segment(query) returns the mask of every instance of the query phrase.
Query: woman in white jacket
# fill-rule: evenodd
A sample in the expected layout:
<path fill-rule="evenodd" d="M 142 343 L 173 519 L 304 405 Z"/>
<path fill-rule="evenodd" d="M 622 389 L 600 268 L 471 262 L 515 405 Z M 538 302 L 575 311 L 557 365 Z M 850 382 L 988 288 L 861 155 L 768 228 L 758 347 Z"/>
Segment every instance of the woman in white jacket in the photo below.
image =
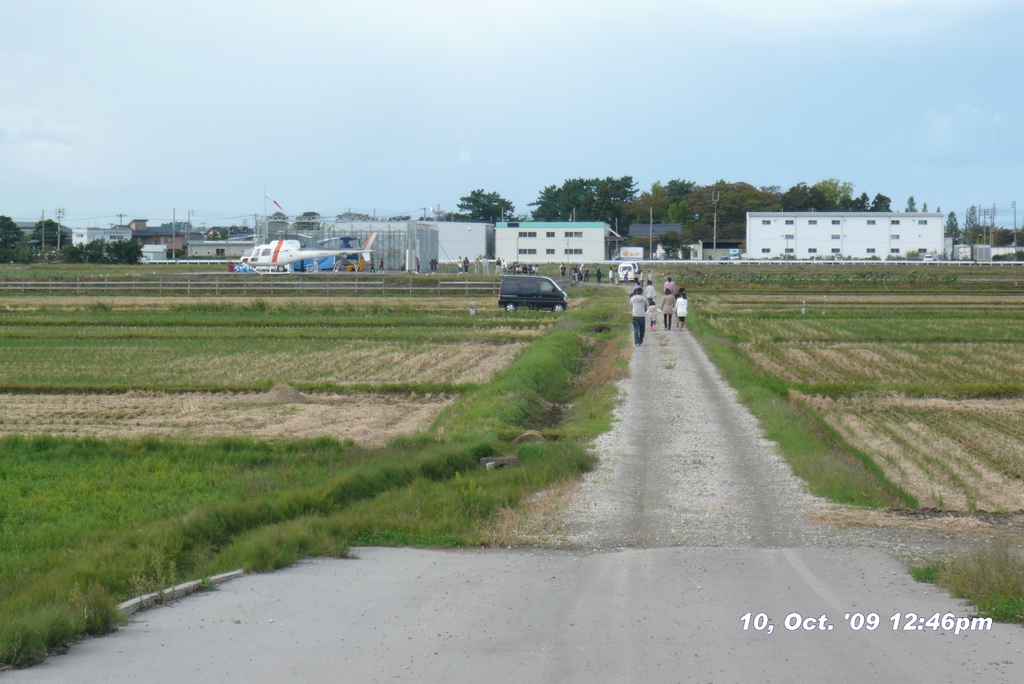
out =
<path fill-rule="evenodd" d="M 675 305 L 675 311 L 677 319 L 677 326 L 679 330 L 685 329 L 685 321 L 688 311 L 688 301 L 686 292 L 684 288 L 681 288 L 676 298 Z"/>

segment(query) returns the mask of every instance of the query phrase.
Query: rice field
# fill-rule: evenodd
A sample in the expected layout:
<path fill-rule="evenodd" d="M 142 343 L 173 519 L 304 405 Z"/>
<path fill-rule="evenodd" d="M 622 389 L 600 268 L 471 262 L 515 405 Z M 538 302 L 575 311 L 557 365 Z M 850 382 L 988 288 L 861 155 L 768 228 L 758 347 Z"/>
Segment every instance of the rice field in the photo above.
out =
<path fill-rule="evenodd" d="M 470 313 L 470 301 L 422 299 L 414 306 L 398 301 L 385 305 L 360 299 L 346 300 L 201 301 L 182 299 L 144 300 L 126 298 L 101 302 L 78 299 L 55 304 L 53 299 L 21 300 L 0 309 L 0 436 L 49 434 L 69 437 L 154 436 L 201 439 L 242 434 L 263 439 L 334 437 L 374 446 L 394 436 L 421 432 L 463 391 L 486 384 L 553 324 L 553 316 L 524 312 L 511 317 L 495 307 Z"/>
<path fill-rule="evenodd" d="M 790 398 L 791 402 L 817 415 L 845 442 L 874 462 L 891 482 L 911 494 L 921 507 L 955 511 L 1017 512 L 1024 510 L 1024 351 L 1024 296 L 898 295 L 819 296 L 814 302 L 791 296 L 760 297 L 713 295 L 700 300 L 701 324 L 729 342 L 755 373 Z"/>
<path fill-rule="evenodd" d="M 44 308 L 0 311 L 0 391 L 33 392 L 220 391 L 258 391 L 282 384 L 313 391 L 347 390 L 354 386 L 380 385 L 413 388 L 433 385 L 462 386 L 484 383 L 517 354 L 552 321 L 542 316 L 507 317 L 495 309 L 470 315 L 468 306 L 460 310 L 410 310 L 408 306 L 358 308 L 293 305 L 286 307 L 261 306 L 178 307 L 161 310 L 114 309 L 104 306 L 81 309 Z"/>

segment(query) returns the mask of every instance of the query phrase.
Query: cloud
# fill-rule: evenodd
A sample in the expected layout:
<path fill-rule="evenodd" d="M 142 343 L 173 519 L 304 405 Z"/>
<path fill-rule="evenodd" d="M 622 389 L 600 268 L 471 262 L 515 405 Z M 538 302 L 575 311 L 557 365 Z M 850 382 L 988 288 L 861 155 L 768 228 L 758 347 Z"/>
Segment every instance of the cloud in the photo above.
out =
<path fill-rule="evenodd" d="M 471 154 L 470 154 L 464 147 L 458 157 L 458 162 L 461 164 L 467 164 L 473 162 L 473 158 Z"/>

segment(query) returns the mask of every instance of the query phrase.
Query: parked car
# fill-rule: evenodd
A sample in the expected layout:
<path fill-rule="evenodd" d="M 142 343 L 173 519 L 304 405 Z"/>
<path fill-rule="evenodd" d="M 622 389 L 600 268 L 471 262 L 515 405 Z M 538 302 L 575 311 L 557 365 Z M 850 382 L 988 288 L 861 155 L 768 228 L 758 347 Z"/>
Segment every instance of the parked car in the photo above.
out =
<path fill-rule="evenodd" d="M 620 283 L 633 279 L 635 273 L 637 272 L 638 268 L 637 264 L 633 262 L 624 262 L 618 265 L 618 275 Z"/>
<path fill-rule="evenodd" d="M 514 311 L 519 308 L 547 309 L 558 312 L 566 309 L 568 305 L 568 295 L 550 278 L 543 276 L 519 275 L 507 275 L 501 277 L 498 306 L 507 311 Z"/>

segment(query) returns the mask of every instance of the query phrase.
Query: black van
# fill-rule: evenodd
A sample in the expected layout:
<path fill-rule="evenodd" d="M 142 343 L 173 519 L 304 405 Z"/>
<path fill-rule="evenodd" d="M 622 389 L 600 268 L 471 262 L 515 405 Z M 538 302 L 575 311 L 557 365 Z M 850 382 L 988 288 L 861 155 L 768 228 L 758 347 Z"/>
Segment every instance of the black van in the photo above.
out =
<path fill-rule="evenodd" d="M 502 276 L 498 302 L 498 306 L 508 311 L 513 311 L 519 308 L 549 309 L 556 312 L 566 310 L 568 303 L 568 295 L 550 278 L 542 276 L 519 275 Z"/>

